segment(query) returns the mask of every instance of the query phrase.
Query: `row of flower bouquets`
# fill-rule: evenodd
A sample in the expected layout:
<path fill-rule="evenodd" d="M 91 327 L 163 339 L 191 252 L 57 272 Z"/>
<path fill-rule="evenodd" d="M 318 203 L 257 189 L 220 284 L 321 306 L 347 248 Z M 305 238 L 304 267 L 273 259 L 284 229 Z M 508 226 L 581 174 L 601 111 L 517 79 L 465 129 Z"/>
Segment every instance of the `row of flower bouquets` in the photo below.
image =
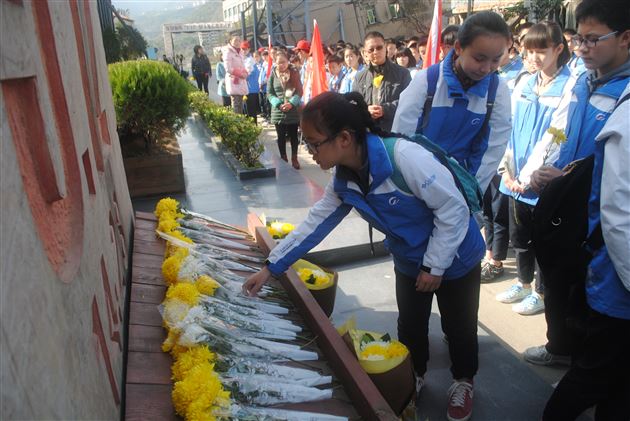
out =
<path fill-rule="evenodd" d="M 157 234 L 167 242 L 162 271 L 168 289 L 160 309 L 168 335 L 162 346 L 164 352 L 170 352 L 173 358 L 172 377 L 174 382 L 172 398 L 176 412 L 187 420 L 235 419 L 328 420 L 333 421 L 346 419 L 338 416 L 270 408 L 270 405 L 313 401 L 332 398 L 332 377 L 321 375 L 319 371 L 285 365 L 289 361 L 310 361 L 318 359 L 318 354 L 308 347 L 316 339 L 288 316 L 294 307 L 283 289 L 273 285 L 265 285 L 257 297 L 247 297 L 240 292 L 245 278 L 241 273 L 256 272 L 265 260 L 250 234 L 239 228 L 182 208 L 176 200 L 166 197 L 157 204 L 155 211 L 158 221 Z M 352 319 L 337 329 L 395 412 L 401 413 L 410 401 L 413 393 L 413 376 L 408 349 L 388 335 L 356 329 Z M 338 275 L 301 259 L 293 267 L 328 315 L 332 312 Z M 293 228 L 292 224 L 271 223 L 267 228 L 274 237 L 285 237 Z M 401 391 L 401 384 L 408 385 L 407 391 Z"/>

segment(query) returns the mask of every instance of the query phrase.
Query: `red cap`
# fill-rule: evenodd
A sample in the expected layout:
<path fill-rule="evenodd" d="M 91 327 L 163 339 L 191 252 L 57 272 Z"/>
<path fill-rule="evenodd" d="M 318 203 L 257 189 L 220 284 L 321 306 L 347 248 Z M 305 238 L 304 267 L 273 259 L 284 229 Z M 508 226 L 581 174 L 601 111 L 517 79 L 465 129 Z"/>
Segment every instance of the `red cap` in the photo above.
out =
<path fill-rule="evenodd" d="M 261 53 L 267 50 L 265 49 L 267 48 L 262 47 L 261 46 L 258 50 L 259 53 Z"/>
<path fill-rule="evenodd" d="M 301 50 L 307 52 L 311 51 L 310 50 L 310 43 L 307 41 L 303 39 L 301 40 L 299 40 L 294 50 Z"/>
<path fill-rule="evenodd" d="M 243 49 L 249 49 L 250 47 L 250 45 L 248 41 L 242 41 L 240 45 L 240 48 Z"/>

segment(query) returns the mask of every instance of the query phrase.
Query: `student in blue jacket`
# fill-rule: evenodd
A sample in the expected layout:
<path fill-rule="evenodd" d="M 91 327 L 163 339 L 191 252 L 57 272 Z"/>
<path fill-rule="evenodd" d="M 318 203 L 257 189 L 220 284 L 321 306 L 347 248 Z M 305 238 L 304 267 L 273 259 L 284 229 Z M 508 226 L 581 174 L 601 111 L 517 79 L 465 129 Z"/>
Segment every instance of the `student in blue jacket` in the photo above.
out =
<path fill-rule="evenodd" d="M 546 166 L 534 173 L 531 182 L 533 188 L 542 189 L 550 180 L 563 175 L 562 168 L 571 161 L 594 154 L 594 164 L 588 212 L 589 237 L 601 228 L 600 246 L 591 249 L 593 256 L 585 275 L 585 293 L 588 306 L 584 337 L 578 344 L 574 353 L 571 367 L 556 387 L 544 411 L 543 420 L 574 420 L 588 408 L 595 406 L 595 420 L 630 420 L 630 382 L 630 361 L 627 356 L 630 345 L 630 237 L 630 125 L 629 121 L 630 109 L 630 8 L 616 0 L 583 0 L 576 9 L 578 48 L 587 70 L 576 82 L 567 120 L 567 142 L 562 145 L 559 158 L 553 166 Z M 542 362 L 552 360 L 556 357 L 543 344 Z"/>
<path fill-rule="evenodd" d="M 307 148 L 322 169 L 335 168 L 334 176 L 326 188 L 324 197 L 313 206 L 305 221 L 272 250 L 266 266 L 247 280 L 243 287 L 244 293 L 254 295 L 271 276 L 278 276 L 327 236 L 353 208 L 374 227 L 386 235 L 386 244 L 393 256 L 396 279 L 396 294 L 399 312 L 398 337 L 410 350 L 417 377 L 416 391 L 421 389 L 429 355 L 428 326 L 433 296 L 437 295 L 443 328 L 448 336 L 454 381 L 449 391 L 448 420 L 467 420 L 472 411 L 473 381 L 478 365 L 477 322 L 480 281 L 480 261 L 484 253 L 484 243 L 473 217 L 449 170 L 437 161 L 432 154 L 418 144 L 394 137 L 383 138 L 370 116 L 366 103 L 359 93 L 341 94 L 326 92 L 312 99 L 303 110 L 301 125 Z M 405 193 L 393 180 L 394 169 L 390 155 L 412 193 Z"/>
<path fill-rule="evenodd" d="M 544 309 L 544 281 L 537 267 L 534 248 L 531 246 L 534 208 L 538 200 L 538 196 L 530 187 L 531 173 L 546 163 L 551 164 L 557 159 L 559 147 L 552 142 L 553 136 L 546 131 L 551 127 L 563 129 L 575 80 L 566 64 L 570 58 L 570 53 L 559 24 L 552 22 L 542 22 L 531 27 L 523 41 L 528 56 L 538 71 L 518 86 L 513 93 L 513 127 L 501 170 L 502 180 L 499 189 L 502 193 L 510 196 L 509 211 L 510 239 L 515 250 L 518 282 L 506 291 L 497 295 L 496 299 L 501 302 L 510 303 L 522 301 L 512 307 L 515 312 L 526 315 L 538 313 Z M 531 290 L 536 268 L 536 291 Z"/>
<path fill-rule="evenodd" d="M 512 42 L 510 31 L 502 17 L 494 12 L 479 12 L 468 18 L 459 29 L 455 46 L 441 63 L 434 65 L 440 67 L 432 103 L 427 105 L 427 94 L 430 90 L 429 79 L 430 69 L 424 69 L 417 74 L 407 88 L 401 93 L 391 132 L 409 135 L 420 132 L 439 145 L 477 178 L 481 191 L 485 192 L 491 179 L 495 175 L 510 134 L 510 93 L 504 81 L 500 81 L 496 73 L 505 51 Z M 490 111 L 489 122 L 484 121 Z M 488 102 L 493 102 L 493 108 L 488 107 Z M 495 95 L 494 102 L 488 99 Z M 429 116 L 424 115 L 429 107 Z"/>

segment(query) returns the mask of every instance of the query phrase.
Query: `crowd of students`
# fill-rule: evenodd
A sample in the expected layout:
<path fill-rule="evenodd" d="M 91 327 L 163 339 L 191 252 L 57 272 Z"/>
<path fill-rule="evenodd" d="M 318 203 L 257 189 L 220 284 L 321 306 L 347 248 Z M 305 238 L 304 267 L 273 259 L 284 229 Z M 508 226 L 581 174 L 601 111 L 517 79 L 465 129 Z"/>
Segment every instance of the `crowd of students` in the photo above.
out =
<path fill-rule="evenodd" d="M 246 281 L 242 291 L 253 296 L 271 276 L 278 276 L 323 239 L 353 209 L 383 234 L 394 261 L 399 339 L 409 347 L 416 375 L 416 394 L 421 393 L 428 359 L 428 322 L 435 293 L 452 363 L 453 383 L 448 392 L 448 420 L 467 420 L 472 414 L 475 376 L 478 370 L 477 320 L 480 283 L 498 278 L 511 241 L 516 257 L 517 283 L 496 297 L 522 315 L 545 311 L 548 343 L 525 351 L 525 360 L 541 365 L 564 364 L 570 367 L 541 411 L 543 420 L 572 420 L 594 405 L 596 420 L 630 420 L 630 360 L 626 357 L 630 344 L 630 40 L 630 8 L 617 0 L 583 0 L 576 9 L 577 31 L 562 28 L 556 23 L 547 21 L 524 25 L 514 37 L 501 16 L 490 11 L 473 14 L 459 28 L 445 28 L 443 61 L 426 69 L 409 71 L 409 63 L 422 61 L 421 39 L 412 39 L 403 47 L 375 32 L 367 33 L 361 50 L 351 45 L 338 45 L 329 53 L 330 91 L 308 99 L 308 42 L 300 41 L 296 48 L 302 68 L 291 67 L 291 55 L 280 47 L 271 52 L 276 63 L 267 82 L 267 96 L 283 159 L 288 159 L 280 144 L 288 134 L 294 152 L 298 121 L 305 145 L 321 169 L 334 169 L 333 178 L 302 224 L 273 249 L 264 268 Z M 483 191 L 483 218 L 475 212 L 475 197 L 470 190 L 471 181 Z"/>

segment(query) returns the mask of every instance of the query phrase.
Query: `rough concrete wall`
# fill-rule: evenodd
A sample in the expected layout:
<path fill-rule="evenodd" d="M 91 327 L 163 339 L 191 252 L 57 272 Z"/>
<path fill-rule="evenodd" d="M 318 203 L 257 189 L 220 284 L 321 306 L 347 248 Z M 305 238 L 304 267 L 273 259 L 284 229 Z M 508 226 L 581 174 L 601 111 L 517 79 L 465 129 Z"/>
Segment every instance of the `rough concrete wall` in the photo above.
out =
<path fill-rule="evenodd" d="M 71 0 L 39 1 L 8 0 L 0 2 L 1 35 L 0 40 L 0 121 L 2 132 L 0 147 L 0 253 L 2 257 L 0 272 L 0 414 L 3 419 L 119 419 L 122 380 L 122 319 L 128 269 L 127 265 L 133 218 L 117 134 L 97 11 L 95 2 Z"/>

